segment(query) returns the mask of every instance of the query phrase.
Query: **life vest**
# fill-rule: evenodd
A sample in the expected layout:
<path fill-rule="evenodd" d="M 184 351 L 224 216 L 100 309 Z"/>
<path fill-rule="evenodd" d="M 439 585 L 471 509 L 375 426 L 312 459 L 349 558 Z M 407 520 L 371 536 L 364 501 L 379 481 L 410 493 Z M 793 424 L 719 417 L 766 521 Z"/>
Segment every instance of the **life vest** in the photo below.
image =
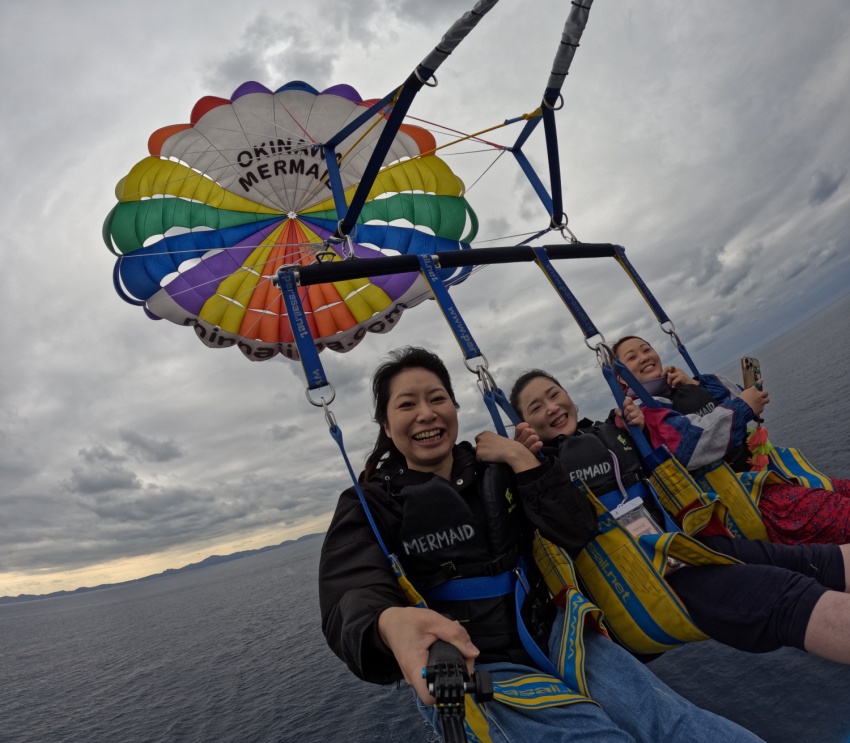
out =
<path fill-rule="evenodd" d="M 596 703 L 590 698 L 584 670 L 584 648 L 582 638 L 585 620 L 601 628 L 602 613 L 572 586 L 559 597 L 567 614 L 559 644 L 558 662 L 553 665 L 536 641 L 523 618 L 530 594 L 533 602 L 534 586 L 529 582 L 528 573 L 537 575 L 535 566 L 522 558 L 524 517 L 516 496 L 514 479 L 507 466 L 490 464 L 477 470 L 477 497 L 470 503 L 444 479 L 435 477 L 422 484 L 406 486 L 391 494 L 402 509 L 398 554 L 390 558 L 398 579 L 413 605 L 428 606 L 462 621 L 478 641 L 488 637 L 497 644 L 506 636 L 519 634 L 522 645 L 542 672 L 494 682 L 494 700 L 519 709 L 554 707 L 580 702 Z M 467 740 L 488 743 L 490 739 L 482 707 L 469 695 L 465 695 Z"/>
<path fill-rule="evenodd" d="M 557 438 L 558 453 L 562 466 L 572 480 L 582 481 L 594 492 L 607 493 L 618 489 L 618 471 L 620 483 L 627 487 L 643 479 L 643 470 L 639 454 L 629 436 L 614 425 L 609 423 L 590 424 L 583 420 L 575 434 Z"/>
<path fill-rule="evenodd" d="M 585 481 L 578 484 L 596 510 L 599 534 L 574 557 L 574 565 L 588 598 L 604 612 L 606 625 L 622 644 L 635 653 L 652 654 L 663 652 L 688 642 L 709 639 L 696 625 L 664 578 L 673 560 L 685 565 L 732 564 L 738 561 L 707 548 L 696 540 L 680 531 L 663 530 L 660 534 L 646 534 L 635 537 L 611 514 L 616 505 L 640 498 L 648 504 L 656 499 L 655 494 L 642 479 L 627 486 L 598 464 L 616 454 L 622 473 L 643 472 L 639 458 L 628 440 L 613 424 L 605 423 L 588 428 L 584 427 L 580 434 L 558 438 L 558 452 L 563 465 L 570 471 L 583 467 L 594 484 L 608 484 L 613 480 L 615 490 L 596 496 Z M 542 553 L 551 566 L 549 570 L 540 568 L 548 581 L 571 581 L 569 556 L 560 548 L 543 540 Z M 709 506 L 706 518 L 710 517 L 714 507 Z M 557 584 L 548 586 L 553 591 Z"/>
<path fill-rule="evenodd" d="M 401 521 L 398 536 L 398 555 L 408 577 L 430 607 L 463 623 L 483 652 L 516 645 L 518 640 L 513 601 L 500 590 L 505 589 L 512 593 L 512 577 L 518 561 L 523 525 L 521 508 L 515 499 L 513 481 L 501 465 L 477 469 L 477 498 L 468 500 L 443 478 L 435 477 L 425 483 L 405 486 L 392 495 L 401 508 Z M 456 581 L 491 579 L 502 576 L 499 586 L 491 581 L 490 594 L 459 600 L 454 593 L 461 584 Z"/>

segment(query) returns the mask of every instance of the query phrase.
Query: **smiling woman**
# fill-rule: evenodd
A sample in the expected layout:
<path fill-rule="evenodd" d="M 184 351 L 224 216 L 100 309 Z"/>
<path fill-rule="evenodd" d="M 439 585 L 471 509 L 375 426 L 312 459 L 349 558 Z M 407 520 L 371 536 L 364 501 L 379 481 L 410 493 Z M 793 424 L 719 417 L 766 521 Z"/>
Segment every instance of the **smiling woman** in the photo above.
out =
<path fill-rule="evenodd" d="M 514 410 L 520 411 L 519 395 L 522 391 L 525 401 L 525 419 L 534 429 L 541 440 L 551 440 L 560 435 L 568 436 L 575 433 L 578 423 L 578 407 L 556 379 L 544 370 L 535 369 L 524 373 L 515 382 L 510 401 Z"/>
<path fill-rule="evenodd" d="M 748 447 L 749 423 L 759 418 L 771 400 L 759 377 L 758 384 L 742 389 L 730 379 L 712 374 L 693 376 L 674 366 L 663 366 L 659 355 L 649 342 L 637 336 L 625 336 L 612 346 L 616 355 L 655 399 L 661 409 L 646 418 L 647 432 L 654 446 L 665 445 L 697 477 L 711 478 L 711 471 L 727 472 L 726 463 L 734 474 L 729 474 L 734 485 L 736 479 L 757 508 L 764 527 L 762 538 L 781 544 L 845 544 L 850 542 L 850 480 L 829 477 L 815 469 L 796 450 L 771 447 L 774 469 L 769 478 L 757 477 L 750 471 L 760 469 Z M 788 452 L 798 464 L 791 470 L 779 469 L 789 461 Z M 718 481 L 708 480 L 706 489 L 719 488 Z"/>
<path fill-rule="evenodd" d="M 686 611 L 684 623 L 668 622 L 672 614 L 655 606 L 639 612 L 622 603 L 629 618 L 653 618 L 641 626 L 648 630 L 662 624 L 668 637 L 681 637 L 697 628 L 703 635 L 684 638 L 685 643 L 711 638 L 741 650 L 759 653 L 790 645 L 838 662 L 850 663 L 850 643 L 846 641 L 850 620 L 850 603 L 846 565 L 850 559 L 850 545 L 779 545 L 742 538 L 735 539 L 718 523 L 690 533 L 678 532 L 672 536 L 696 550 L 706 546 L 714 552 L 695 559 L 696 552 L 680 553 L 671 563 L 665 551 L 657 573 L 658 585 L 651 590 L 636 582 L 629 593 L 647 599 L 652 593 L 672 589 Z M 523 374 L 512 387 L 511 398 L 524 422 L 516 427 L 517 440 L 536 446 L 538 438 L 546 443 L 545 456 L 555 458 L 572 477 L 583 481 L 599 515 L 599 531 L 575 560 L 578 571 L 616 636 L 635 653 L 664 652 L 663 644 L 647 643 L 618 610 L 626 594 L 618 587 L 607 594 L 608 580 L 592 582 L 617 560 L 612 556 L 593 561 L 602 551 L 617 522 L 637 539 L 654 538 L 642 546 L 653 559 L 659 542 L 656 536 L 674 532 L 676 526 L 662 529 L 661 524 L 670 524 L 646 485 L 647 473 L 635 442 L 616 418 L 594 423 L 586 419 L 574 424 L 572 400 L 551 375 L 538 369 Z M 643 413 L 629 399 L 620 414 L 639 428 L 644 424 Z M 543 535 L 559 545 L 558 525 L 545 523 L 540 528 Z M 626 516 L 637 508 L 646 509 L 639 520 Z M 625 553 L 621 543 L 616 552 Z"/>
<path fill-rule="evenodd" d="M 758 738 L 728 721 L 698 709 L 659 682 L 642 664 L 598 629 L 599 610 L 571 586 L 560 592 L 562 603 L 551 602 L 547 586 L 531 558 L 534 525 L 541 518 L 557 524 L 562 543 L 578 549 L 591 538 L 596 521 L 589 503 L 570 481 L 558 461 L 541 462 L 524 444 L 485 430 L 476 437 L 476 448 L 457 442 L 458 424 L 455 397 L 449 374 L 439 358 L 422 347 L 395 350 L 372 378 L 379 437 L 357 485 L 341 495 L 322 549 L 319 583 L 323 631 L 330 647 L 359 679 L 382 684 L 405 680 L 413 688 L 424 716 L 436 727 L 435 701 L 423 677 L 431 646 L 440 639 L 457 647 L 469 669 L 491 674 L 496 696 L 484 709 L 466 698 L 469 740 L 627 741 L 648 743 L 677 736 L 694 742 L 753 741 Z"/>
<path fill-rule="evenodd" d="M 434 373 L 423 368 L 412 368 L 400 373 L 392 380 L 389 391 L 389 403 L 383 416 L 383 430 L 404 458 L 410 467 L 425 472 L 431 472 L 446 478 L 450 477 L 452 462 L 452 452 L 458 432 L 456 403 L 440 380 Z"/>

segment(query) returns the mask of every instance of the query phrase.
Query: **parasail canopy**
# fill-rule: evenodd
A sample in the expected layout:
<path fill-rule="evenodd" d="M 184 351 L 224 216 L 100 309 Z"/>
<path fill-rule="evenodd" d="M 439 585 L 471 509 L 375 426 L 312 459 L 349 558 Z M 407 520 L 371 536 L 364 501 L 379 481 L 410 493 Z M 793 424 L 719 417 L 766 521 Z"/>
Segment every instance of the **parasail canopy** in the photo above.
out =
<path fill-rule="evenodd" d="M 468 248 L 477 231 L 477 218 L 464 197 L 464 184 L 437 155 L 433 135 L 420 127 L 404 124 L 396 132 L 360 211 L 354 231 L 344 241 L 331 241 L 386 125 L 391 105 L 362 99 L 353 87 L 339 84 L 321 92 L 297 80 L 273 92 L 254 81 L 241 85 L 229 99 L 204 97 L 195 104 L 188 124 L 167 126 L 153 133 L 148 142 L 149 156 L 137 163 L 115 188 L 118 201 L 104 223 L 104 240 L 116 256 L 115 287 L 126 300 L 143 307 L 150 317 L 193 327 L 201 340 L 210 347 L 237 346 L 249 360 L 265 360 L 280 354 L 296 359 L 298 354 L 275 277 L 280 266 L 404 254 L 427 254 Z M 349 351 L 369 332 L 387 332 L 402 313 L 430 295 L 418 272 L 317 284 L 301 290 L 307 321 L 318 348 Z M 442 279 L 460 278 L 461 274 L 443 270 Z"/>

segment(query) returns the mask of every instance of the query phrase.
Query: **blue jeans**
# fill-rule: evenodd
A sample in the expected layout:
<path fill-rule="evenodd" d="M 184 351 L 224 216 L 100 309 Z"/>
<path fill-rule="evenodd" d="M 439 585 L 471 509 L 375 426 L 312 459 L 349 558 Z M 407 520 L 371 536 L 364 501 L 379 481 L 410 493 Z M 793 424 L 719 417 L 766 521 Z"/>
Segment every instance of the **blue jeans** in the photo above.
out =
<path fill-rule="evenodd" d="M 585 633 L 585 669 L 591 697 L 602 706 L 586 703 L 576 703 L 565 706 L 534 710 L 519 710 L 493 701 L 485 705 L 492 743 L 659 743 L 663 741 L 680 741 L 690 743 L 757 743 L 760 738 L 734 723 L 697 707 L 677 694 L 625 650 L 590 628 Z M 538 669 L 505 663 L 478 665 L 479 670 L 489 671 L 495 680 L 511 678 L 524 673 L 539 673 Z M 423 706 L 416 696 L 420 712 L 437 728 L 435 708 Z M 551 638 L 559 637 L 557 624 L 564 619 L 560 610 Z"/>

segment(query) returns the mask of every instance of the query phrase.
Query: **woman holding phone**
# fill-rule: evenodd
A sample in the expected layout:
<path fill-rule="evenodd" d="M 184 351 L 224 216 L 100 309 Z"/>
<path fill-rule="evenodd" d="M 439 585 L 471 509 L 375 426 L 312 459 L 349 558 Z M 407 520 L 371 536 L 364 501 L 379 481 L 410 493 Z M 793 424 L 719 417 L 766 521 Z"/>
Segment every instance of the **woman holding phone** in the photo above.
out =
<path fill-rule="evenodd" d="M 766 652 L 790 645 L 837 662 L 850 663 L 850 545 L 784 545 L 736 538 L 717 533 L 706 537 L 704 531 L 694 539 L 716 552 L 735 558 L 745 564 L 692 564 L 664 572 L 664 580 L 674 590 L 701 631 L 716 641 L 749 652 Z M 532 450 L 560 463 L 573 480 L 582 480 L 597 498 L 604 500 L 609 493 L 625 493 L 644 478 L 641 459 L 631 438 L 615 422 L 579 420 L 577 406 L 555 377 L 539 368 L 521 374 L 514 384 L 509 399 L 523 422 L 516 426 L 516 439 Z M 545 518 L 536 519 L 544 537 L 565 548 L 557 525 Z M 644 419 L 642 411 L 629 399 L 620 415 L 630 424 L 641 427 Z M 611 518 L 621 521 L 615 509 L 600 518 L 600 529 L 607 529 Z M 643 503 L 649 511 L 661 511 L 648 500 Z M 664 523 L 662 515 L 651 513 L 659 525 Z M 638 591 L 641 584 L 635 583 L 631 590 Z"/>
<path fill-rule="evenodd" d="M 695 472 L 722 459 L 737 473 L 745 473 L 751 470 L 746 439 L 749 433 L 746 425 L 761 415 L 769 400 L 768 392 L 754 385 L 743 390 L 728 379 L 715 375 L 701 375 L 696 379 L 677 367 L 663 365 L 659 355 L 647 341 L 637 336 L 624 336 L 613 347 L 614 353 L 662 406 L 682 414 L 674 417 L 648 416 L 646 430 L 654 446 L 666 445 L 685 467 Z M 770 541 L 787 544 L 842 544 L 850 542 L 850 479 L 825 478 L 824 487 L 811 487 L 796 480 L 763 485 L 758 504 Z"/>

